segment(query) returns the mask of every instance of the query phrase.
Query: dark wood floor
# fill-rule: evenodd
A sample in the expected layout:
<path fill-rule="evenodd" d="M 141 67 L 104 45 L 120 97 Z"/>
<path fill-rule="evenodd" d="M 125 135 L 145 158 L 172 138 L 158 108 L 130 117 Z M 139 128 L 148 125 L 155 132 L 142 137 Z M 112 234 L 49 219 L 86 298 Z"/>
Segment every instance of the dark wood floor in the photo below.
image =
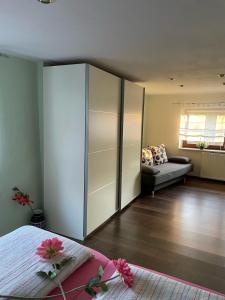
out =
<path fill-rule="evenodd" d="M 156 193 L 155 198 L 148 196 L 140 198 L 133 202 L 131 206 L 115 217 L 108 223 L 85 242 L 86 245 L 100 251 L 110 258 L 117 258 L 121 257 L 126 258 L 129 262 L 153 269 L 221 292 L 225 293 L 225 184 L 203 180 L 189 178 L 185 185 L 181 184 L 170 187 Z"/>

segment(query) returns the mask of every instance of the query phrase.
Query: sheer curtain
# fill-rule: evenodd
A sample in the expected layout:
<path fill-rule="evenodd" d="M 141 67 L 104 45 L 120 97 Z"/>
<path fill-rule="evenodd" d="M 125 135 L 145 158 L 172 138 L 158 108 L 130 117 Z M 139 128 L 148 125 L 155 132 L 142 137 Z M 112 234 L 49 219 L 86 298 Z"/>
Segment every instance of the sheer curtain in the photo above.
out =
<path fill-rule="evenodd" d="M 201 142 L 205 142 L 208 147 L 211 148 L 215 147 L 215 149 L 224 149 L 225 143 L 225 105 L 218 108 L 211 105 L 201 107 L 192 105 L 192 107 L 184 107 L 181 114 L 180 121 L 180 127 L 179 134 L 180 146 L 189 147 L 195 147 L 197 143 Z"/>

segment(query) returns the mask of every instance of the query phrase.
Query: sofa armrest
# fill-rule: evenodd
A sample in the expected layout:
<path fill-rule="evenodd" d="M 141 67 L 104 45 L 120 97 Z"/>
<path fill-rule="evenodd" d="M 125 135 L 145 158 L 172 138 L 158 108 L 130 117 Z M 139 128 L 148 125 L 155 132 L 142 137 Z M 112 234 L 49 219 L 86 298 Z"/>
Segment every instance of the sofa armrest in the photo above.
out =
<path fill-rule="evenodd" d="M 159 173 L 161 171 L 156 168 L 150 166 L 144 165 L 142 165 L 142 173 L 148 174 L 151 175 L 155 175 Z"/>
<path fill-rule="evenodd" d="M 182 164 L 187 164 L 191 163 L 191 159 L 189 157 L 181 156 L 172 156 L 168 158 L 169 163 L 170 162 Z"/>

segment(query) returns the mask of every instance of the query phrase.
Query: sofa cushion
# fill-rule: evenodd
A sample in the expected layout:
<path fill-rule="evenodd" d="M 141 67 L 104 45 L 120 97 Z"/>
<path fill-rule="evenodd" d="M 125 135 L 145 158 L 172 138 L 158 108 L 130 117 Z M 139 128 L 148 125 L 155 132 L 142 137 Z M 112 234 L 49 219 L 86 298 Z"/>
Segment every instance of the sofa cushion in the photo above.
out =
<path fill-rule="evenodd" d="M 183 156 L 172 156 L 168 158 L 168 161 L 171 162 L 183 164 L 186 164 L 191 162 L 191 159 L 189 157 Z"/>
<path fill-rule="evenodd" d="M 161 171 L 158 174 L 154 175 L 154 184 L 157 185 L 174 179 L 178 177 L 180 177 L 186 174 L 192 170 L 192 164 L 180 164 L 168 162 L 169 163 L 162 164 L 156 167 Z"/>
<path fill-rule="evenodd" d="M 165 146 L 166 145 L 162 144 L 158 146 L 148 146 L 148 147 L 151 151 L 153 156 L 154 164 L 154 165 L 158 165 L 163 164 L 167 162 L 168 162 L 168 160 L 166 152 Z"/>
<path fill-rule="evenodd" d="M 154 162 L 153 161 L 153 156 L 151 150 L 147 148 L 143 148 L 142 151 L 142 163 L 148 166 L 153 166 Z"/>
<path fill-rule="evenodd" d="M 142 167 L 142 173 L 150 174 L 151 175 L 155 175 L 159 173 L 160 171 L 160 170 L 154 167 L 148 166 L 147 166 L 143 164 Z"/>

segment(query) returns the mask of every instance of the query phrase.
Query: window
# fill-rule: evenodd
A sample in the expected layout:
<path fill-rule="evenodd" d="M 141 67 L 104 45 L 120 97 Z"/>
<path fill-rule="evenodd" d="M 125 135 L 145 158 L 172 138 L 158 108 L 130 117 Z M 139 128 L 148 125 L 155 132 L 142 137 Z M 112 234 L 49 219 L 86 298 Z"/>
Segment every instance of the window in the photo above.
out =
<path fill-rule="evenodd" d="M 213 111 L 215 112 L 207 111 L 203 112 L 193 111 L 189 111 L 182 115 L 181 114 L 180 127 L 180 132 L 179 141 L 181 147 L 190 148 L 197 148 L 199 142 L 204 142 L 207 149 L 225 150 L 225 112 L 219 112 Z"/>

